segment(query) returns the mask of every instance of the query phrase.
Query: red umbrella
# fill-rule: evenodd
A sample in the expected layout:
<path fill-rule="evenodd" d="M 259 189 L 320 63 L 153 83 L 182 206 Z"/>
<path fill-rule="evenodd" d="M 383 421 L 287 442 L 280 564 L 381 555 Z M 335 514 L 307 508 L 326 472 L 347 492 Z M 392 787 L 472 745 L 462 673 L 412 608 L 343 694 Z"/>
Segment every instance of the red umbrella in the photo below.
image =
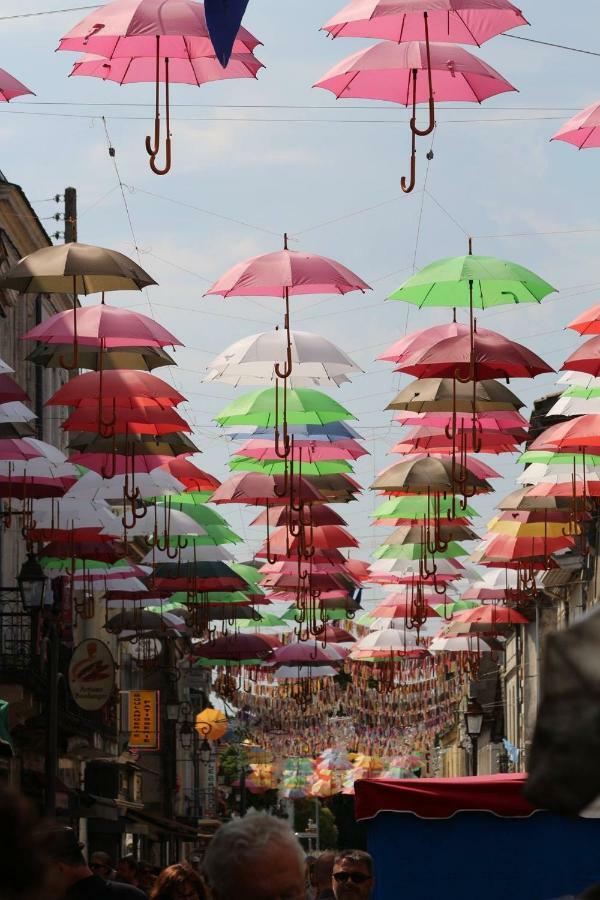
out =
<path fill-rule="evenodd" d="M 155 435 L 170 434 L 177 431 L 191 432 L 192 428 L 187 423 L 172 407 L 165 409 L 154 407 L 145 407 L 140 410 L 116 409 L 104 405 L 98 408 L 89 406 L 77 408 L 74 412 L 70 414 L 61 426 L 66 431 L 81 431 L 95 433 L 104 432 L 103 423 L 107 421 L 111 422 L 111 430 L 118 434 L 146 434 Z"/>
<path fill-rule="evenodd" d="M 517 624 L 529 624 L 529 620 L 519 612 L 509 607 L 498 605 L 486 605 L 462 611 L 453 615 L 453 622 L 471 623 L 492 624 L 512 625 Z"/>
<path fill-rule="evenodd" d="M 98 473 L 109 470 L 114 463 L 114 474 L 119 475 L 136 473 L 148 473 L 170 461 L 172 457 L 161 455 L 147 455 L 137 454 L 132 458 L 123 454 L 116 454 L 113 461 L 111 453 L 90 453 L 76 452 L 71 454 L 69 458 L 72 463 L 86 467 Z"/>
<path fill-rule="evenodd" d="M 285 525 L 290 521 L 294 526 L 298 524 L 298 512 L 290 511 L 287 506 L 274 506 L 260 513 L 250 524 L 252 526 L 264 525 L 268 524 L 271 528 L 280 525 Z M 311 504 L 310 517 L 313 525 L 346 525 L 345 520 L 334 510 L 329 506 L 322 503 Z"/>
<path fill-rule="evenodd" d="M 33 340 L 48 344 L 69 344 L 75 341 L 82 345 L 107 349 L 123 347 L 160 347 L 181 345 L 181 342 L 159 324 L 141 313 L 111 306 L 105 303 L 95 306 L 61 312 L 42 322 L 23 336 L 23 340 Z"/>
<path fill-rule="evenodd" d="M 0 69 L 0 102 L 7 102 L 19 96 L 30 94 L 34 95 L 32 91 L 5 70 Z"/>
<path fill-rule="evenodd" d="M 221 636 L 212 641 L 195 644 L 193 650 L 195 656 L 211 659 L 222 659 L 236 661 L 247 659 L 263 659 L 271 655 L 273 651 L 273 643 L 265 635 L 255 634 L 234 634 Z"/>
<path fill-rule="evenodd" d="M 209 491 L 213 491 L 220 486 L 221 482 L 217 478 L 202 470 L 189 461 L 180 457 L 167 460 L 162 466 L 172 475 L 185 485 L 188 491 L 196 491 L 200 492 Z"/>
<path fill-rule="evenodd" d="M 77 534 L 77 539 L 70 540 L 54 541 L 44 546 L 42 552 L 44 556 L 62 559 L 76 558 L 80 560 L 90 560 L 109 563 L 115 563 L 126 556 L 126 550 L 124 544 L 113 540 L 107 541 L 98 540 L 94 541 L 81 540 Z"/>
<path fill-rule="evenodd" d="M 274 651 L 274 661 L 279 665 L 305 667 L 334 666 L 342 663 L 345 654 L 341 648 L 323 647 L 320 642 L 299 642 L 280 647 Z"/>
<path fill-rule="evenodd" d="M 544 536 L 538 537 L 515 537 L 504 535 L 494 535 L 492 539 L 485 542 L 481 551 L 483 557 L 488 560 L 507 561 L 513 562 L 517 560 L 532 557 L 546 557 L 555 552 L 574 546 L 573 538 L 567 536 L 553 537 Z"/>
<path fill-rule="evenodd" d="M 344 547 L 358 547 L 358 541 L 346 530 L 336 525 L 323 525 L 321 526 L 312 526 L 310 538 L 310 546 L 316 549 L 328 549 Z M 290 537 L 287 526 L 283 526 L 271 534 L 270 539 L 271 550 L 276 553 L 285 553 L 289 550 L 293 553 L 302 545 L 299 537 Z"/>
<path fill-rule="evenodd" d="M 320 635 L 320 639 L 327 644 L 350 643 L 356 642 L 356 638 L 348 631 L 338 626 L 327 625 L 322 635 Z"/>
<path fill-rule="evenodd" d="M 579 452 L 588 452 L 593 453 L 600 452 L 600 414 L 587 414 L 568 421 L 559 423 L 548 428 L 530 444 L 530 450 L 553 450 L 557 451 L 579 449 Z"/>
<path fill-rule="evenodd" d="M 409 619 L 412 617 L 417 606 L 417 601 L 412 602 L 408 601 L 392 602 L 387 598 L 368 614 L 374 618 Z M 421 603 L 424 618 L 433 618 L 440 616 L 428 603 Z M 435 602 L 439 602 L 439 597 L 435 596 Z"/>
<path fill-rule="evenodd" d="M 585 311 L 566 326 L 568 328 L 576 331 L 580 334 L 600 334 L 600 303 Z"/>
<path fill-rule="evenodd" d="M 25 391 L 18 385 L 10 375 L 6 374 L 0 374 L 0 404 L 15 401 L 28 401 L 29 397 Z"/>
<path fill-rule="evenodd" d="M 170 385 L 150 373 L 133 370 L 113 370 L 106 372 L 89 372 L 75 377 L 62 386 L 48 401 L 46 405 L 62 405 L 77 406 L 88 403 L 98 404 L 98 398 L 114 401 L 120 406 L 120 400 L 139 399 L 147 399 L 167 405 L 173 406 L 182 402 L 186 399 Z M 127 406 L 128 402 L 122 404 Z"/>
<path fill-rule="evenodd" d="M 404 439 L 392 447 L 390 452 L 405 455 L 425 454 L 434 455 L 447 455 L 458 452 L 456 440 L 447 436 L 443 430 L 439 430 L 436 434 L 427 434 L 432 429 L 415 429 L 406 435 Z M 504 435 L 503 433 L 477 432 L 477 446 L 478 452 L 498 455 L 498 454 L 517 451 L 517 445 L 526 439 L 525 435 L 518 441 L 514 439 L 512 435 Z M 463 439 L 470 434 L 470 431 L 461 431 L 460 435 Z"/>
<path fill-rule="evenodd" d="M 561 367 L 561 370 L 584 372 L 596 377 L 600 374 L 600 335 L 589 339 L 572 354 L 567 358 Z"/>

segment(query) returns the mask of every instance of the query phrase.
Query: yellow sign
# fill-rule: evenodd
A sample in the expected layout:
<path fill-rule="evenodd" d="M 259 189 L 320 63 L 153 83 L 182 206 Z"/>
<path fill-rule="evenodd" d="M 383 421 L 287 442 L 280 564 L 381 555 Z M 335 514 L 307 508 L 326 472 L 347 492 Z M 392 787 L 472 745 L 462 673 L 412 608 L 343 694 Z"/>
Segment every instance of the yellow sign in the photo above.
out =
<path fill-rule="evenodd" d="M 159 720 L 159 691 L 129 691 L 129 728 L 130 734 L 129 747 L 138 750 L 158 750 L 160 745 Z"/>

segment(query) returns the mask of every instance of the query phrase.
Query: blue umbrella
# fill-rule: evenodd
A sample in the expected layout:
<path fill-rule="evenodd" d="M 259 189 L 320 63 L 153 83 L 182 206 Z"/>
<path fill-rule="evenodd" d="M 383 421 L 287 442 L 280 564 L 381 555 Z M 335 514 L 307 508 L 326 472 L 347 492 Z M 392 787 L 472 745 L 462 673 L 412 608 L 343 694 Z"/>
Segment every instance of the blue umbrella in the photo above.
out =
<path fill-rule="evenodd" d="M 342 439 L 348 439 L 363 440 L 363 438 L 355 429 L 341 421 L 319 425 L 289 425 L 287 430 L 290 436 L 318 441 L 334 441 Z M 260 438 L 273 438 L 273 428 L 259 428 L 248 431 L 228 431 L 227 435 L 232 440 L 246 440 Z"/>
<path fill-rule="evenodd" d="M 228 65 L 235 40 L 243 19 L 249 0 L 205 0 L 205 15 L 209 33 L 216 55 L 224 68 Z"/>

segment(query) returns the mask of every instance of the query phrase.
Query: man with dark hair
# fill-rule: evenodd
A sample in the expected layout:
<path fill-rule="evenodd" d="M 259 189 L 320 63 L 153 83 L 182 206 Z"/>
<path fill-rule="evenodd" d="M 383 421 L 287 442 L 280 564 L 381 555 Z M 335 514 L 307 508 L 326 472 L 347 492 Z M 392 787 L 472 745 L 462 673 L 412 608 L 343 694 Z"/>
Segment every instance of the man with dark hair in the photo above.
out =
<path fill-rule="evenodd" d="M 333 866 L 332 881 L 333 894 L 336 900 L 368 900 L 371 896 L 374 881 L 373 866 L 373 860 L 370 854 L 361 850 L 343 850 L 336 854 Z"/>
<path fill-rule="evenodd" d="M 332 888 L 332 875 L 334 862 L 336 855 L 334 851 L 325 851 L 315 858 L 312 868 L 312 876 L 311 883 L 315 890 L 315 900 L 333 900 L 334 896 Z"/>
<path fill-rule="evenodd" d="M 139 887 L 139 868 L 138 863 L 132 854 L 128 854 L 119 860 L 117 866 L 117 880 L 121 883 L 131 885 L 135 887 Z"/>
<path fill-rule="evenodd" d="M 41 838 L 41 845 L 51 865 L 53 881 L 60 893 L 56 895 L 68 900 L 144 900 L 145 895 L 134 887 L 105 881 L 99 876 L 94 874 L 86 862 L 82 852 L 82 846 L 71 828 L 60 826 L 48 829 Z"/>
<path fill-rule="evenodd" d="M 112 881 L 115 879 L 116 875 L 111 858 L 108 853 L 101 851 L 92 852 L 90 859 L 90 868 L 95 875 L 99 875 L 104 881 Z"/>

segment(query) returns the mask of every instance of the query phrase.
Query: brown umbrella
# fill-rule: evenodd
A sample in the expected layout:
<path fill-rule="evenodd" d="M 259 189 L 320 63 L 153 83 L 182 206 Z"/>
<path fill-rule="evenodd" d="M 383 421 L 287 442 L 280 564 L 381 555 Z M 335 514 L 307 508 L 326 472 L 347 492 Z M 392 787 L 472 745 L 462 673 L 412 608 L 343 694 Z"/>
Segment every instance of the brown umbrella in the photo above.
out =
<path fill-rule="evenodd" d="M 122 290 L 138 290 L 156 283 L 140 266 L 119 251 L 74 242 L 66 244 L 41 248 L 24 257 L 0 279 L 0 287 L 16 290 L 21 293 L 63 293 L 86 294 Z"/>
<path fill-rule="evenodd" d="M 87 453 L 104 453 L 131 454 L 134 449 L 137 454 L 146 455 L 178 456 L 185 453 L 195 453 L 201 451 L 183 434 L 178 432 L 171 434 L 161 435 L 158 441 L 152 436 L 145 436 L 117 434 L 112 437 L 105 437 L 84 432 L 78 432 L 71 435 L 69 441 L 69 448 Z"/>
<path fill-rule="evenodd" d="M 456 481 L 456 473 L 451 459 L 426 458 L 414 459 L 398 463 L 390 467 L 378 476 L 370 488 L 374 490 L 393 492 L 400 491 L 418 494 L 432 492 L 454 493 Z M 471 491 L 475 493 L 485 493 L 492 490 L 491 485 L 483 479 L 478 478 L 467 467 L 464 476 L 464 485 Z"/>
<path fill-rule="evenodd" d="M 124 347 L 101 351 L 97 348 L 80 346 L 79 351 L 78 364 L 79 368 L 97 371 L 101 368 L 105 371 L 116 369 L 134 369 L 144 371 L 151 371 L 158 367 L 175 365 L 173 358 L 161 348 L 147 347 Z M 57 368 L 62 367 L 61 361 L 71 349 L 71 345 L 61 344 L 40 344 L 26 358 L 29 362 L 49 368 Z"/>
<path fill-rule="evenodd" d="M 455 412 L 460 413 L 486 412 L 519 409 L 524 406 L 523 402 L 504 385 L 497 381 L 487 380 L 477 382 L 475 388 L 472 383 L 455 382 L 449 378 L 434 378 L 415 380 L 397 394 L 387 408 L 397 410 L 407 410 L 415 412 L 438 411 L 452 411 L 455 398 Z M 475 390 L 475 404 L 473 396 Z"/>
<path fill-rule="evenodd" d="M 529 496 L 530 487 L 514 490 L 496 504 L 497 509 L 502 510 L 524 510 L 528 511 L 537 510 L 547 510 L 568 509 L 572 499 L 568 497 L 538 496 Z"/>

